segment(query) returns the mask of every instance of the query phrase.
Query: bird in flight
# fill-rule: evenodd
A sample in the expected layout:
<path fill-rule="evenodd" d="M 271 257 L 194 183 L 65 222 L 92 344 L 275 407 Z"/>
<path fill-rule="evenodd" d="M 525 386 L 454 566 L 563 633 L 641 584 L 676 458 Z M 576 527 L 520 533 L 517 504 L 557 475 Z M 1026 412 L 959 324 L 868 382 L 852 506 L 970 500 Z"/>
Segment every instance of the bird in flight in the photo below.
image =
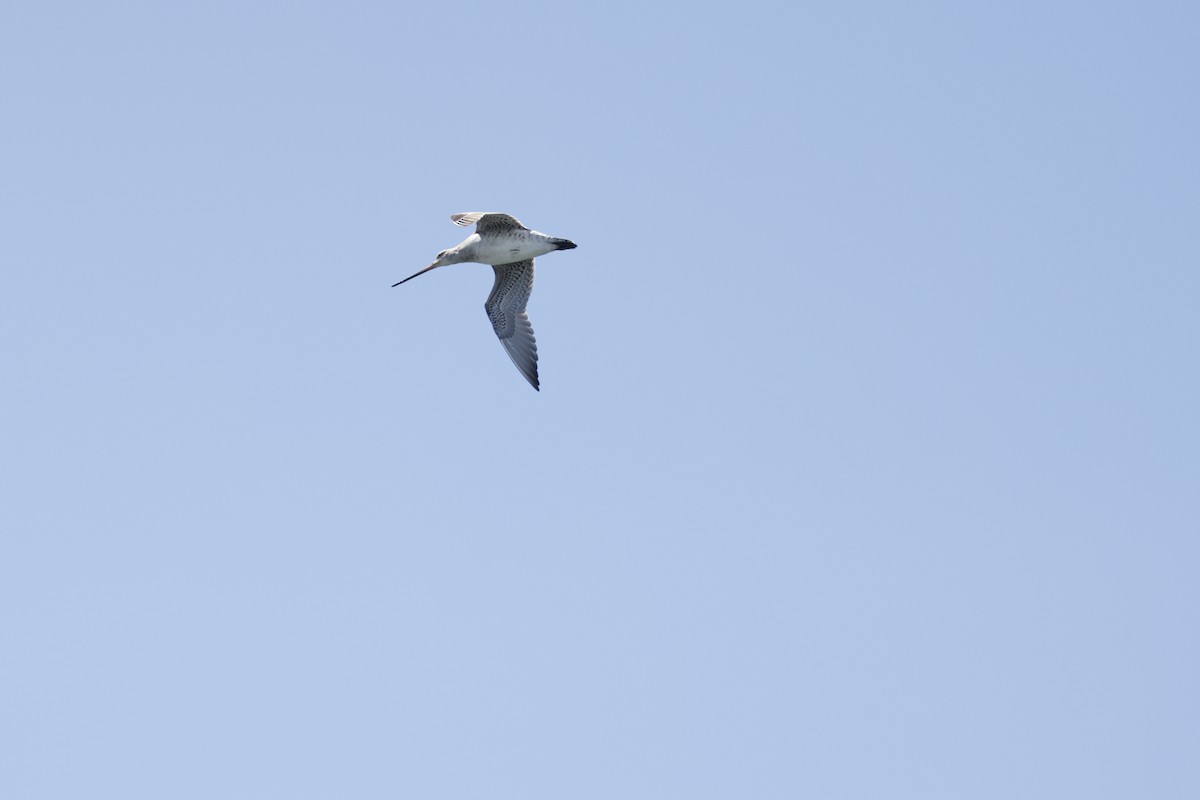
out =
<path fill-rule="evenodd" d="M 517 368 L 535 389 L 540 391 L 537 364 L 538 359 L 535 337 L 525 309 L 534 283 L 534 258 L 558 250 L 574 249 L 577 245 L 570 240 L 549 236 L 527 228 L 514 217 L 507 214 L 491 212 L 471 212 L 451 215 L 451 220 L 460 227 L 476 223 L 476 231 L 460 244 L 438 253 L 434 263 L 392 286 L 398 286 L 435 268 L 457 263 L 474 262 L 492 265 L 495 273 L 495 282 L 485 305 L 488 316 L 501 343 Z"/>

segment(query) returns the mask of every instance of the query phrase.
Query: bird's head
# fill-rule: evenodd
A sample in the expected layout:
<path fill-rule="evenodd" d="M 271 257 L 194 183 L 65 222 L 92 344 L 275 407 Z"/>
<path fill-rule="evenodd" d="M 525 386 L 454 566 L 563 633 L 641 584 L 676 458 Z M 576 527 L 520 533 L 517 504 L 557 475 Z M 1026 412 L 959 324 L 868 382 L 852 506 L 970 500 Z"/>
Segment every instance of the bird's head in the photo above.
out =
<path fill-rule="evenodd" d="M 457 249 L 452 248 L 439 252 L 436 256 L 434 261 L 429 268 L 443 266 L 459 262 Z"/>

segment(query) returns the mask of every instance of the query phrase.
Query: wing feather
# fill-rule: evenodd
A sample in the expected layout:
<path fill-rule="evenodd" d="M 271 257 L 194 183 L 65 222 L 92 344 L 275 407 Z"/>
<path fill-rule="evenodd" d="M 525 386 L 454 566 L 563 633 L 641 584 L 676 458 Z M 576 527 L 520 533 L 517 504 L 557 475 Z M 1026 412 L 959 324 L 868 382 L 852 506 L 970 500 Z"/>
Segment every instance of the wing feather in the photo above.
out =
<path fill-rule="evenodd" d="M 540 391 L 537 367 L 538 357 L 535 336 L 526 311 L 534 280 L 534 259 L 529 259 L 508 264 L 494 265 L 495 283 L 485 305 L 488 316 L 501 343 L 516 367 L 534 388 Z"/>
<path fill-rule="evenodd" d="M 451 215 L 451 218 L 455 225 L 464 226 L 477 223 L 477 234 L 483 235 L 490 233 L 506 232 L 514 230 L 529 230 L 512 215 L 495 212 L 470 212 Z"/>

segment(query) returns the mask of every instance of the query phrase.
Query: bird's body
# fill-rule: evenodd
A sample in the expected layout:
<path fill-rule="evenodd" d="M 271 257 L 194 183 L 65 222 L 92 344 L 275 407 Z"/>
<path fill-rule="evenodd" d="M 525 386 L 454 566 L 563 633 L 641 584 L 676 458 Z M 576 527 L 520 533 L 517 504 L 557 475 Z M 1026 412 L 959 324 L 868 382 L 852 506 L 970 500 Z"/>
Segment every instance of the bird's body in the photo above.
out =
<path fill-rule="evenodd" d="M 483 239 L 479 234 L 473 234 L 453 249 L 463 256 L 462 260 L 492 265 L 501 265 L 534 258 L 561 248 L 555 243 L 556 239 L 534 231 L 514 231 L 510 233 L 493 235 Z"/>
<path fill-rule="evenodd" d="M 534 280 L 534 258 L 556 250 L 573 249 L 577 246 L 569 240 L 553 237 L 528 229 L 510 215 L 491 212 L 472 212 L 452 215 L 451 220 L 458 225 L 477 224 L 476 232 L 458 245 L 440 253 L 432 265 L 393 285 L 399 285 L 434 268 L 456 263 L 474 262 L 492 265 L 495 272 L 495 283 L 485 305 L 489 318 L 498 337 L 515 365 L 534 388 L 539 389 L 536 343 L 531 325 L 525 310 Z"/>

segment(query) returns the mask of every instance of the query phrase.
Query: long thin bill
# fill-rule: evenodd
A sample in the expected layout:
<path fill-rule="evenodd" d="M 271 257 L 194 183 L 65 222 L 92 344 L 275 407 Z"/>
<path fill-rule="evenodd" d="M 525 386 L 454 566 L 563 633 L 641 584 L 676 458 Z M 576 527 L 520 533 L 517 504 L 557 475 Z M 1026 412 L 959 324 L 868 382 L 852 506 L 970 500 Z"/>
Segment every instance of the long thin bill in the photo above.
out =
<path fill-rule="evenodd" d="M 406 282 L 439 266 L 438 264 L 433 264 L 392 285 L 393 288 Z"/>

